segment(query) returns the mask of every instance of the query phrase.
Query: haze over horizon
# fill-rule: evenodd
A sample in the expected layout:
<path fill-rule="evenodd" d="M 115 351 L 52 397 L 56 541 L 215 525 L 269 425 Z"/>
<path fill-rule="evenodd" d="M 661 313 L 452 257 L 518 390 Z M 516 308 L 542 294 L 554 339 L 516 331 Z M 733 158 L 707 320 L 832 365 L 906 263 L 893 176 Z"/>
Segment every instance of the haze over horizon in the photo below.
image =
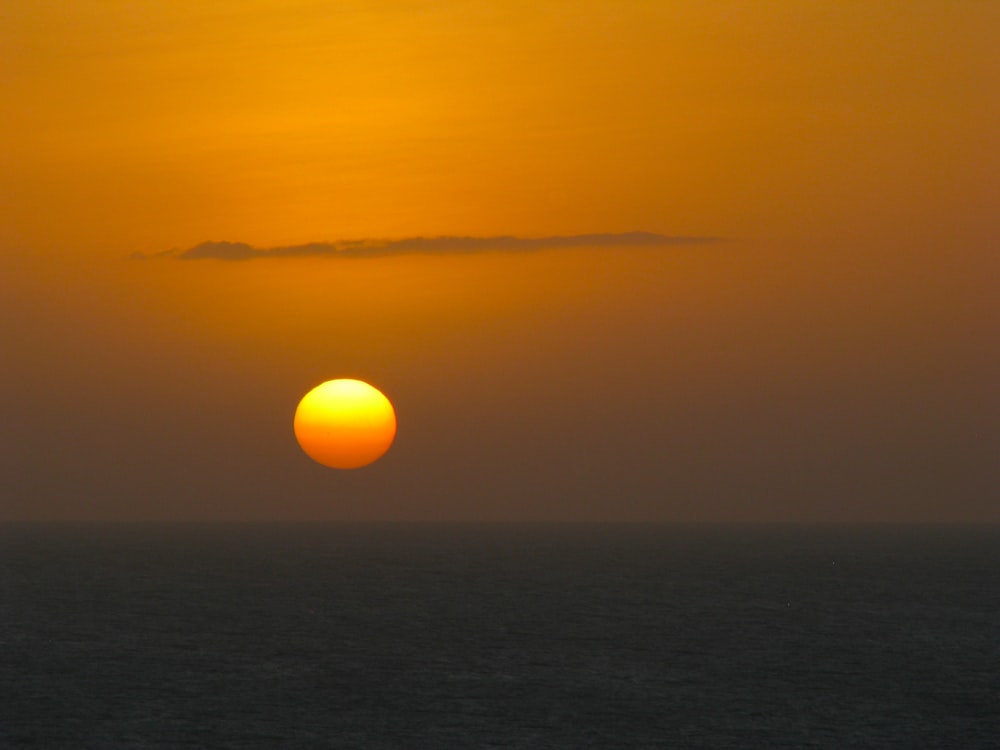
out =
<path fill-rule="evenodd" d="M 126 2 L 11 0 L 0 25 L 0 148 L 0 369 L 4 417 L 0 431 L 0 520 L 302 520 L 1000 522 L 1000 99 L 999 7 L 996 3 L 894 2 L 667 3 L 650 0 L 435 3 L 423 0 Z M 346 473 L 317 466 L 301 453 L 291 432 L 294 405 L 316 383 L 355 376 L 381 388 L 398 411 L 397 442 L 377 464 Z"/>

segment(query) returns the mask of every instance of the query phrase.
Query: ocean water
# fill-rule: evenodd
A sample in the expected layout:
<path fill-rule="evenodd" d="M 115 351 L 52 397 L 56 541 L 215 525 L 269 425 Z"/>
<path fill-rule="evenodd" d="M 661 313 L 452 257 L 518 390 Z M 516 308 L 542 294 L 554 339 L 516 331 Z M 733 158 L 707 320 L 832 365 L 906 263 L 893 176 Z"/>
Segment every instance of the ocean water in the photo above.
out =
<path fill-rule="evenodd" d="M 231 525 L 0 525 L 0 748 L 1000 748 L 1000 529 L 994 527 Z"/>

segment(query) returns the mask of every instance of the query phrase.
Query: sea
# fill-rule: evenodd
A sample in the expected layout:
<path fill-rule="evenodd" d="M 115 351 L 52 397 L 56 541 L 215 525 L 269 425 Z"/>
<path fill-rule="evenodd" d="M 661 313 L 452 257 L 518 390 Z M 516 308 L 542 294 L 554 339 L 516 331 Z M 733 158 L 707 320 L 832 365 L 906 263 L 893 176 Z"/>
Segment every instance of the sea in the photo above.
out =
<path fill-rule="evenodd" d="M 243 524 L 8 524 L 0 526 L 0 748 L 545 748 L 962 748 L 1000 748 L 1000 526 Z"/>

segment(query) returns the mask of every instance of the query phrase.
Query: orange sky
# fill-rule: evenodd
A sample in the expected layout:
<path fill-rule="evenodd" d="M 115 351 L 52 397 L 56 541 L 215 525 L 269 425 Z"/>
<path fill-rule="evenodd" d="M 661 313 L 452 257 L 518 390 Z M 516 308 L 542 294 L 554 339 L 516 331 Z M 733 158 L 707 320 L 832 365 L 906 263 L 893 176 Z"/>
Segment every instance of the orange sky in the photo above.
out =
<path fill-rule="evenodd" d="M 466 2 L 170 2 L 9 0 L 0 13 L 0 330 L 8 403 L 0 486 L 10 487 L 0 517 L 114 517 L 823 520 L 1000 519 L 992 500 L 1000 487 L 997 217 L 1000 187 L 1000 8 L 988 2 L 672 2 L 631 0 Z M 127 259 L 217 239 L 269 246 L 331 240 L 450 235 L 531 237 L 636 231 L 728 238 L 715 245 L 402 256 L 348 260 L 305 258 L 237 262 Z M 347 476 L 304 465 L 289 432 L 297 398 L 322 379 L 339 376 L 370 378 L 395 401 L 400 419 L 398 443 L 378 465 Z"/>
<path fill-rule="evenodd" d="M 892 2 L 560 2 L 169 2 L 12 0 L 6 4 L 0 33 L 5 116 L 0 124 L 5 192 L 3 223 L 16 242 L 87 253 L 156 250 L 218 238 L 273 244 L 356 237 L 451 233 L 559 233 L 645 229 L 689 234 L 805 231 L 883 203 L 882 211 L 927 212 L 942 202 L 967 201 L 989 188 L 997 167 L 997 9 L 994 3 Z"/>

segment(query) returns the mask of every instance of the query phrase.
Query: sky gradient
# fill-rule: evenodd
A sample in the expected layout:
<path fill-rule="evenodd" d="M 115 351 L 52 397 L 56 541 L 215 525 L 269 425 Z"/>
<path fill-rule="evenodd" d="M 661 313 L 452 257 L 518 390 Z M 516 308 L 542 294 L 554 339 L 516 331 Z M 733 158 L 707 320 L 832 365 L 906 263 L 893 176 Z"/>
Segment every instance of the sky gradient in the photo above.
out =
<path fill-rule="evenodd" d="M 466 2 L 163 2 L 11 0 L 0 13 L 0 371 L 4 416 L 0 430 L 0 519 L 875 521 L 1000 521 L 1000 101 L 999 4 L 987 2 L 670 2 L 633 0 Z M 399 421 L 396 443 L 381 461 L 350 473 L 321 468 L 299 451 L 290 428 L 297 400 L 321 380 L 364 378 L 392 399 Z M 231 263 L 232 250 L 307 247 L 386 247 L 392 251 L 326 258 L 326 250 Z M 179 262 L 183 252 L 202 247 L 201 261 Z M 690 241 L 635 242 L 637 235 Z"/>

